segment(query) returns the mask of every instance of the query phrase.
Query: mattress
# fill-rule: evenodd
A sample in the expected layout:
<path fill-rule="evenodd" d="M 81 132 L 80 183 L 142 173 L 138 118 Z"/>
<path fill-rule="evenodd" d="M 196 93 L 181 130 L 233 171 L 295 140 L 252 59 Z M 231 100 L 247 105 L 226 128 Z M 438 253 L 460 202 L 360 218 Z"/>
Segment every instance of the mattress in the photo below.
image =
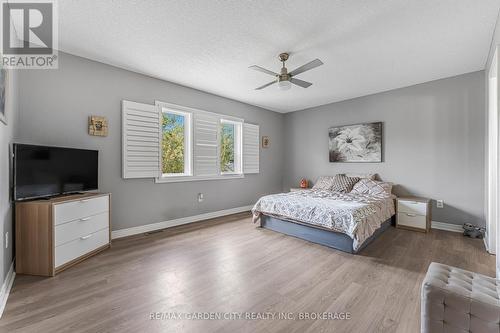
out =
<path fill-rule="evenodd" d="M 281 219 L 299 222 L 337 232 L 343 233 L 353 239 L 353 249 L 357 250 L 361 244 L 378 230 L 382 223 L 395 215 L 394 196 L 386 193 L 376 195 L 353 193 L 346 193 L 318 190 L 304 190 L 294 192 L 275 194 L 261 197 L 254 206 L 252 210 L 254 223 L 258 221 L 262 214 L 273 216 Z"/>

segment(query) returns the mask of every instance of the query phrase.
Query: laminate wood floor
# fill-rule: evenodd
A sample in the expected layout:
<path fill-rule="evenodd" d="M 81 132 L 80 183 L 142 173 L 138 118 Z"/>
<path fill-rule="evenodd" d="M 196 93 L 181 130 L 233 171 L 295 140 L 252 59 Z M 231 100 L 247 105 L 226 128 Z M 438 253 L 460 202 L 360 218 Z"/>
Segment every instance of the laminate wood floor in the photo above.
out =
<path fill-rule="evenodd" d="M 460 234 L 434 230 L 427 234 L 391 228 L 358 255 L 352 255 L 257 227 L 251 223 L 249 213 L 244 213 L 187 226 L 183 226 L 144 236 L 137 236 L 114 241 L 112 248 L 52 278 L 17 276 L 0 324 L 1 332 L 419 332 L 420 286 L 429 263 L 435 261 L 494 276 L 494 257 L 486 254 L 482 240 L 464 239 Z M 262 320 L 245 319 L 229 320 L 187 320 L 186 316 L 217 316 L 224 315 L 262 316 Z M 311 317 L 323 312 L 325 317 L 342 312 L 350 312 L 350 320 L 317 320 L 299 319 L 300 314 L 311 313 Z M 272 320 L 265 315 L 282 315 L 281 320 Z"/>

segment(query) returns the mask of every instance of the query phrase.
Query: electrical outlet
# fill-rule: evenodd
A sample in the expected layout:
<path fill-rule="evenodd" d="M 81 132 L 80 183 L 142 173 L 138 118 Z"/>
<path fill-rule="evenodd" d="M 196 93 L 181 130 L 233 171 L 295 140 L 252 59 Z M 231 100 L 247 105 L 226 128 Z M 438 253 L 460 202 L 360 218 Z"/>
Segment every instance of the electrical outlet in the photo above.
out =
<path fill-rule="evenodd" d="M 444 201 L 442 200 L 436 200 L 436 207 L 439 208 L 444 208 Z"/>
<path fill-rule="evenodd" d="M 199 193 L 198 196 L 198 202 L 203 202 L 204 198 L 204 197 L 203 193 Z"/>
<path fill-rule="evenodd" d="M 6 232 L 5 235 L 5 248 L 8 249 L 9 243 L 9 232 Z"/>

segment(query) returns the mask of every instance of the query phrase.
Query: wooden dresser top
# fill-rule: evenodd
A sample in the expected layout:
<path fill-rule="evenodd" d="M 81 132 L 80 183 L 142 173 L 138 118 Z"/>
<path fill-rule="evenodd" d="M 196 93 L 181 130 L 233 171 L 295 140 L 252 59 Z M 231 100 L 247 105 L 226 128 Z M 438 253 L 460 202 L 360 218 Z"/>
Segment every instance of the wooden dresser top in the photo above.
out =
<path fill-rule="evenodd" d="M 90 198 L 104 196 L 108 196 L 110 193 L 100 193 L 94 192 L 92 193 L 88 193 L 78 194 L 66 195 L 58 196 L 46 199 L 38 199 L 22 201 L 16 202 L 16 204 L 41 204 L 45 205 L 50 204 L 56 204 L 65 202 L 69 202 L 82 200 Z"/>

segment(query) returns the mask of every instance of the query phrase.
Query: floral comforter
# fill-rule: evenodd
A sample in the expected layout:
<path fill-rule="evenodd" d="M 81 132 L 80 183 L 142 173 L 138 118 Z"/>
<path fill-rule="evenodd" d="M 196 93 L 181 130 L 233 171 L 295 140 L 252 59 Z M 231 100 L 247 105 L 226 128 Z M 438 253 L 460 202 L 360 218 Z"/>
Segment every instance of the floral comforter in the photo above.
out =
<path fill-rule="evenodd" d="M 395 214 L 394 196 L 389 194 L 374 195 L 353 193 L 345 193 L 317 190 L 303 190 L 294 192 L 269 195 L 260 198 L 252 209 L 254 223 L 258 221 L 262 214 L 275 216 L 283 219 L 317 226 L 346 234 L 353 239 L 353 249 L 357 250 L 365 240 L 371 236 L 380 226 L 384 222 Z"/>

